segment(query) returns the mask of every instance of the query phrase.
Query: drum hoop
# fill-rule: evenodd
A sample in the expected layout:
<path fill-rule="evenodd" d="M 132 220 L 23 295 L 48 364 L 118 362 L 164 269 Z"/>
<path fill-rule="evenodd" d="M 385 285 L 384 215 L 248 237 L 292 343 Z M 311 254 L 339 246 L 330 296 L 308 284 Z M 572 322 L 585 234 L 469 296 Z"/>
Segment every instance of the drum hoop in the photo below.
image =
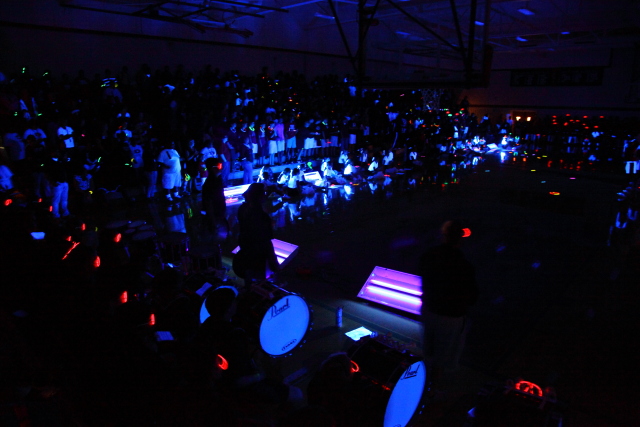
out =
<path fill-rule="evenodd" d="M 425 378 L 423 388 L 417 401 L 416 406 L 411 415 L 405 424 L 405 426 L 410 426 L 420 412 L 420 408 L 424 406 L 426 394 L 425 395 L 426 388 L 427 390 L 428 379 L 426 363 L 423 359 L 420 359 L 415 361 L 408 366 L 402 371 L 401 376 L 408 368 L 414 364 L 421 362 L 425 370 Z M 389 399 L 385 408 L 385 419 L 389 408 L 388 406 L 395 390 L 395 387 L 402 378 L 400 377 L 396 382 L 389 395 Z"/>
<path fill-rule="evenodd" d="M 362 374 L 368 377 L 380 381 L 382 385 L 386 386 L 392 390 L 393 388 L 407 368 L 421 359 L 414 355 L 408 354 L 406 359 L 400 360 L 396 365 L 387 378 L 382 378 L 382 376 L 376 377 L 366 373 Z M 355 355 L 367 345 L 367 342 L 363 342 L 350 356 L 353 361 Z M 374 342 L 382 346 L 387 346 L 383 343 L 374 338 L 368 338 L 360 338 L 369 341 Z M 413 360 L 413 362 L 407 364 L 407 360 Z M 399 356 L 403 353 L 398 352 Z"/>

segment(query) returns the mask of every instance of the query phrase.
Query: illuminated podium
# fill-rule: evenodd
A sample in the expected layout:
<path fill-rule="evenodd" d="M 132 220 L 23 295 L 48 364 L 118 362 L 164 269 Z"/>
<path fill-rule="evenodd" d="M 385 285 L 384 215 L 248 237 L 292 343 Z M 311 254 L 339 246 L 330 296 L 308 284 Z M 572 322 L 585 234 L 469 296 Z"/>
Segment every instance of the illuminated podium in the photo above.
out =
<path fill-rule="evenodd" d="M 298 250 L 298 246 L 293 244 L 289 243 L 276 239 L 272 239 L 272 241 L 279 265 L 282 267 L 286 266 L 296 254 Z M 241 247 L 236 247 L 232 252 L 233 254 L 237 254 Z"/>
<path fill-rule="evenodd" d="M 420 315 L 422 303 L 421 299 L 422 293 L 422 289 L 421 278 L 418 276 L 389 269 L 382 267 L 376 266 L 359 292 L 357 297 L 370 301 L 387 306 L 416 315 Z"/>
<path fill-rule="evenodd" d="M 244 200 L 243 194 L 248 190 L 250 184 L 246 184 L 242 185 L 229 187 L 224 188 L 224 193 L 226 205 L 235 205 L 243 202 Z"/>

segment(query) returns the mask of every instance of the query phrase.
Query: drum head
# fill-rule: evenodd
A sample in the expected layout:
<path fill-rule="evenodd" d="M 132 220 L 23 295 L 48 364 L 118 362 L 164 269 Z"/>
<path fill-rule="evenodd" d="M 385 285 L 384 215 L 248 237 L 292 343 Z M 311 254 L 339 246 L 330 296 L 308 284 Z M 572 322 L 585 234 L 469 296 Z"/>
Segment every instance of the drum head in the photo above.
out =
<path fill-rule="evenodd" d="M 125 227 L 129 224 L 129 221 L 125 220 L 116 220 L 110 222 L 106 224 L 105 228 L 111 230 L 113 230 Z"/>
<path fill-rule="evenodd" d="M 154 231 L 142 231 L 144 232 L 139 232 L 135 233 L 132 237 L 133 241 L 142 241 L 153 238 L 157 235 Z"/>
<path fill-rule="evenodd" d="M 141 220 L 135 220 L 128 224 L 128 227 L 131 228 L 137 228 L 145 224 L 145 221 Z"/>
<path fill-rule="evenodd" d="M 413 419 L 414 414 L 421 404 L 426 384 L 426 365 L 422 360 L 414 363 L 405 370 L 393 389 L 386 408 L 383 427 L 404 427 Z"/>
<path fill-rule="evenodd" d="M 271 306 L 265 314 L 262 320 L 259 333 L 260 343 L 263 350 L 268 354 L 272 356 L 281 356 L 286 354 L 292 350 L 301 343 L 309 327 L 310 319 L 310 310 L 304 298 L 291 294 L 280 299 Z"/>
<path fill-rule="evenodd" d="M 210 314 L 207 309 L 205 305 L 207 300 L 211 295 L 213 293 L 217 290 L 226 288 L 231 289 L 238 297 L 238 291 L 235 287 L 223 285 L 224 286 L 219 286 L 213 289 L 209 288 L 204 294 L 208 294 L 204 298 L 201 305 L 199 314 L 200 324 L 204 323 L 210 316 Z M 211 298 L 215 297 L 215 293 L 213 297 Z"/>

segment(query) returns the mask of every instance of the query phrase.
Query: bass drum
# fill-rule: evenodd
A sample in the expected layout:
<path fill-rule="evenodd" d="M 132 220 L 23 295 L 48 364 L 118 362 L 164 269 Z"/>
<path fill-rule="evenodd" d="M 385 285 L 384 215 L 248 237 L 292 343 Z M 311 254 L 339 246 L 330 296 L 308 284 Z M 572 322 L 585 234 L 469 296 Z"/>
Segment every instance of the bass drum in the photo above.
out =
<path fill-rule="evenodd" d="M 420 357 L 406 352 L 401 352 L 374 338 L 365 337 L 352 346 L 348 353 L 354 363 L 360 375 L 381 388 L 382 404 L 386 404 L 383 427 L 403 427 L 410 426 L 416 421 L 422 410 L 427 388 L 427 378 L 426 365 Z"/>
<path fill-rule="evenodd" d="M 311 310 L 304 298 L 294 293 L 285 290 L 269 282 L 261 282 L 252 285 L 250 290 L 245 294 L 241 296 L 238 306 L 238 313 L 248 321 L 247 330 L 258 336 L 260 345 L 263 351 L 273 357 L 282 357 L 289 356 L 294 349 L 299 348 L 306 342 L 305 337 L 312 325 L 311 320 Z"/>

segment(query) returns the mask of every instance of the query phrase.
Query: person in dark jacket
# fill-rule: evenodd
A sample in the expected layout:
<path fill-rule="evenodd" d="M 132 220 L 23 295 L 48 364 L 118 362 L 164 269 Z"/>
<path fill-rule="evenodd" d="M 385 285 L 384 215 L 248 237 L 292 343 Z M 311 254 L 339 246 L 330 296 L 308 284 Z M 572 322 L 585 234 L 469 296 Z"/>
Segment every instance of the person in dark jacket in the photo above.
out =
<path fill-rule="evenodd" d="M 238 210 L 239 235 L 238 240 L 240 251 L 236 256 L 243 261 L 237 263 L 234 259 L 234 272 L 245 279 L 245 283 L 263 280 L 267 278 L 267 268 L 274 272 L 278 271 L 279 267 L 272 242 L 273 236 L 271 217 L 267 214 L 262 205 L 266 197 L 264 183 L 253 183 L 244 194 L 245 201 Z"/>
<path fill-rule="evenodd" d="M 462 352 L 469 323 L 467 318 L 470 308 L 477 302 L 478 292 L 474 267 L 465 257 L 459 246 L 466 234 L 459 221 L 446 221 L 441 228 L 443 243 L 429 249 L 422 255 L 419 265 L 423 291 L 422 298 L 422 313 L 424 329 L 424 338 L 423 343 L 425 360 L 431 366 L 432 378 L 432 391 L 440 388 L 444 370 L 456 370 Z"/>

